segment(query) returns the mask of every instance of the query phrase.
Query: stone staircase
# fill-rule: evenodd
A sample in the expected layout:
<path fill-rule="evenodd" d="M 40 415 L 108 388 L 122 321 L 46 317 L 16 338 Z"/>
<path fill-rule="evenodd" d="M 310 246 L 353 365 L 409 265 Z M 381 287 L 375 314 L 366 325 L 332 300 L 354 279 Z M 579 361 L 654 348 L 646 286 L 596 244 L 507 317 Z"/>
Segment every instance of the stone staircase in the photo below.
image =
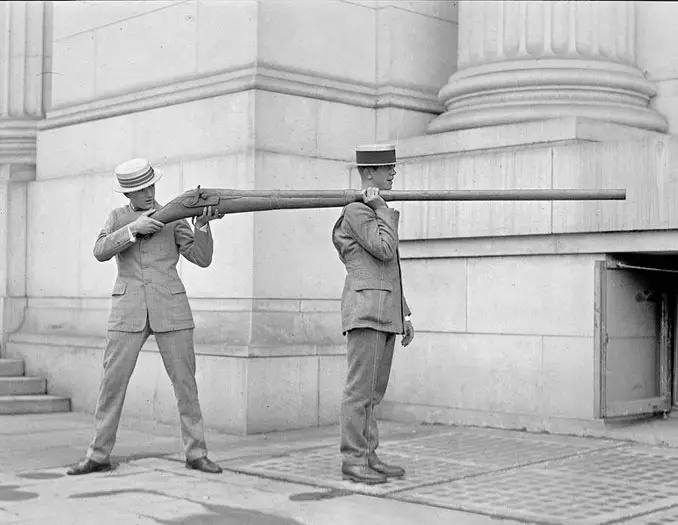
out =
<path fill-rule="evenodd" d="M 29 377 L 24 376 L 24 364 L 22 360 L 0 358 L 0 415 L 63 412 L 70 412 L 70 399 L 46 394 L 46 380 L 41 378 Z"/>

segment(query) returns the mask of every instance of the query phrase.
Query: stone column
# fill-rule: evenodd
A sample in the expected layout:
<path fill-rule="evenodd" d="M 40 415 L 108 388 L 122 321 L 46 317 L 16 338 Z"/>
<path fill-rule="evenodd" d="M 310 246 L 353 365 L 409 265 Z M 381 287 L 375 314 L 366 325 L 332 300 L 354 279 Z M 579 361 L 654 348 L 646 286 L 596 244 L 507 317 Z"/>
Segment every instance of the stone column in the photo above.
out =
<path fill-rule="evenodd" d="M 667 121 L 649 106 L 650 99 L 655 93 L 655 86 L 644 77 L 635 62 L 635 2 L 569 1 L 460 1 L 459 6 L 458 68 L 438 95 L 447 110 L 430 124 L 428 132 L 435 133 L 460 129 L 572 116 L 586 117 L 653 130 L 666 131 Z"/>
<path fill-rule="evenodd" d="M 0 3 L 0 355 L 7 335 L 17 328 L 22 318 L 26 294 L 26 241 L 27 183 L 35 178 L 37 122 L 44 116 L 43 101 L 43 92 L 49 81 L 43 74 L 50 54 L 44 50 L 45 18 L 45 4 L 41 2 L 12 1 Z"/>

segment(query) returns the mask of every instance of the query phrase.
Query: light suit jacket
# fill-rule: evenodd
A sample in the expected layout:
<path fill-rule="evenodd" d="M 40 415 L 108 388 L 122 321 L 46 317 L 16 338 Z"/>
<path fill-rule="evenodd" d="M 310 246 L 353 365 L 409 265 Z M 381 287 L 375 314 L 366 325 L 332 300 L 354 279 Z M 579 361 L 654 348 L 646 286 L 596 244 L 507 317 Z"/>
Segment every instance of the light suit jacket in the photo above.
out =
<path fill-rule="evenodd" d="M 209 225 L 204 233 L 196 228 L 195 234 L 185 219 L 168 223 L 161 231 L 151 236 L 137 236 L 135 243 L 131 240 L 128 225 L 141 215 L 142 211 L 135 211 L 128 205 L 113 210 L 109 215 L 104 227 L 98 235 L 94 248 L 94 255 L 101 263 L 115 256 L 118 270 L 117 278 L 112 292 L 113 300 L 108 325 L 109 330 L 132 332 L 143 331 L 147 318 L 154 333 L 194 328 L 194 322 L 184 286 L 176 269 L 180 254 L 196 265 L 206 268 L 211 263 L 213 252 L 213 242 Z M 156 209 L 161 206 L 156 203 Z"/>
<path fill-rule="evenodd" d="M 399 211 L 389 208 L 381 208 L 376 211 L 364 203 L 352 203 L 345 207 L 339 219 L 334 226 L 332 235 L 333 243 L 347 271 L 341 302 L 342 326 L 343 333 L 356 328 L 370 328 L 379 331 L 400 334 L 404 332 L 404 315 L 411 315 L 402 290 L 402 281 L 398 247 L 398 231 Z"/>

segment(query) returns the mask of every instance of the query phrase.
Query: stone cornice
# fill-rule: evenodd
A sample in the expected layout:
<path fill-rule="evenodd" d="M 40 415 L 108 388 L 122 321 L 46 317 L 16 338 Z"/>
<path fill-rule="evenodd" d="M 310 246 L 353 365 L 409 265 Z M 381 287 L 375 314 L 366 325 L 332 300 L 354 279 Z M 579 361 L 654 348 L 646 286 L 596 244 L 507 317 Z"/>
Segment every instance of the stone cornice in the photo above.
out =
<path fill-rule="evenodd" d="M 653 230 L 549 234 L 545 235 L 499 236 L 435 239 L 400 239 L 400 255 L 402 260 L 445 258 L 444 259 L 490 257 L 508 257 L 546 255 L 593 255 L 617 252 L 622 253 L 661 253 L 678 251 L 678 238 L 676 229 L 657 229 Z"/>
<path fill-rule="evenodd" d="M 412 86 L 363 84 L 349 81 L 259 64 L 198 78 L 181 80 L 169 85 L 146 88 L 129 94 L 118 95 L 84 103 L 55 108 L 48 112 L 47 119 L 40 123 L 39 129 L 45 130 L 193 101 L 251 90 L 258 90 L 288 94 L 370 108 L 399 108 L 434 114 L 441 114 L 444 107 L 438 102 L 436 93 Z"/>
<path fill-rule="evenodd" d="M 36 164 L 36 153 L 37 119 L 9 119 L 7 120 L 0 120 L 0 164 Z"/>

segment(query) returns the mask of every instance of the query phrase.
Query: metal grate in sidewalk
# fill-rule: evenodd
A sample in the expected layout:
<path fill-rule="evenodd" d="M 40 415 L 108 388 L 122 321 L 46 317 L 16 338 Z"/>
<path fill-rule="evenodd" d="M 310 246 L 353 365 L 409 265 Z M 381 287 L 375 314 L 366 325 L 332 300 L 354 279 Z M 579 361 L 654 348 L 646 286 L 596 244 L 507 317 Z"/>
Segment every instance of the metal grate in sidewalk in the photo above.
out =
<path fill-rule="evenodd" d="M 379 456 L 384 462 L 396 464 L 405 468 L 407 472 L 406 478 L 390 480 L 387 484 L 368 486 L 343 480 L 341 473 L 341 455 L 333 447 L 317 450 L 295 453 L 285 457 L 267 459 L 244 464 L 223 463 L 224 468 L 237 472 L 308 484 L 315 486 L 334 488 L 375 495 L 382 495 L 431 483 L 441 482 L 487 471 L 486 467 L 459 463 L 452 461 L 383 452 Z"/>
<path fill-rule="evenodd" d="M 619 446 L 618 443 L 602 440 L 544 435 L 536 435 L 490 429 L 462 428 L 453 432 L 416 439 L 385 443 L 382 450 L 415 457 L 428 457 L 453 460 L 478 465 L 489 466 L 494 470 L 530 464 L 561 457 L 568 457 L 593 450 Z"/>
<path fill-rule="evenodd" d="M 602 450 L 593 455 L 550 462 L 544 465 L 545 469 L 577 476 L 593 476 L 599 479 L 608 479 L 612 481 L 625 481 L 635 484 L 644 484 L 669 490 L 678 493 L 678 455 L 675 450 L 650 447 L 629 446 L 618 449 Z"/>
<path fill-rule="evenodd" d="M 342 480 L 340 455 L 336 445 L 296 451 L 283 456 L 244 458 L 223 463 L 224 467 L 232 471 L 424 504 L 530 522 L 564 525 L 602 525 L 621 523 L 637 525 L 678 525 L 678 451 L 673 449 L 637 446 L 612 441 L 473 428 L 456 428 L 440 434 L 384 442 L 377 452 L 383 461 L 405 467 L 408 476 L 400 480 L 391 480 L 383 485 L 369 486 Z"/>
<path fill-rule="evenodd" d="M 414 489 L 397 495 L 397 499 L 510 518 L 565 525 L 599 525 L 678 504 L 678 494 L 645 486 L 590 477 L 585 477 L 528 467 Z"/>
<path fill-rule="evenodd" d="M 344 481 L 341 475 L 341 457 L 336 446 L 295 452 L 281 457 L 255 458 L 224 463 L 224 467 L 232 471 L 313 485 L 376 495 L 386 495 L 427 485 L 435 484 L 547 460 L 568 457 L 604 447 L 619 446 L 614 442 L 554 436 L 538 436 L 487 429 L 460 428 L 446 433 L 423 437 L 384 442 L 377 452 L 384 462 L 403 466 L 408 473 L 404 479 L 391 479 L 387 484 L 371 486 Z"/>
<path fill-rule="evenodd" d="M 659 525 L 678 524 L 678 449 L 637 446 L 612 441 L 473 428 L 456 428 L 447 432 L 421 437 L 384 441 L 378 452 L 383 461 L 406 467 L 407 477 L 383 485 L 369 486 L 341 480 L 341 458 L 336 445 L 296 451 L 282 456 L 249 457 L 222 463 L 228 470 L 321 487 L 325 487 L 535 523 L 566 525 L 603 525 L 622 523 L 633 525 Z"/>

